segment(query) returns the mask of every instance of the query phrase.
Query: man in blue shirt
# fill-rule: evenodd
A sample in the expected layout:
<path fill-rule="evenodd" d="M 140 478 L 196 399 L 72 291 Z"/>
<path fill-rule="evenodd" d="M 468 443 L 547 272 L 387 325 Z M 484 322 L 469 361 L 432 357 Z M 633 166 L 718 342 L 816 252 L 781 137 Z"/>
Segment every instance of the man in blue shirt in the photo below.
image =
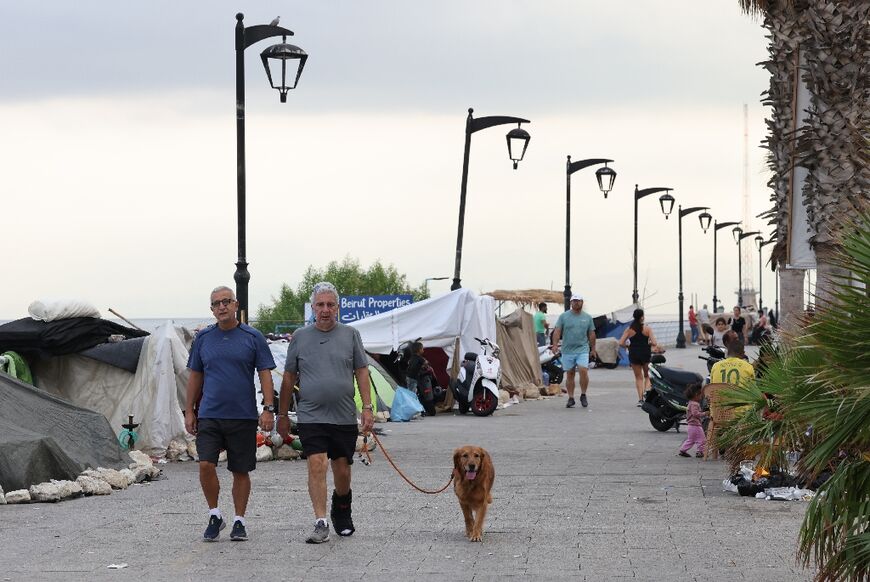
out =
<path fill-rule="evenodd" d="M 211 293 L 210 307 L 218 323 L 200 331 L 194 341 L 187 366 L 190 370 L 185 417 L 186 430 L 196 436 L 200 483 L 210 510 L 209 524 L 203 535 L 204 541 L 216 541 L 225 524 L 218 505 L 220 486 L 216 468 L 220 449 L 227 451 L 227 467 L 233 474 L 232 494 L 235 512 L 230 540 L 247 541 L 245 514 L 251 488 L 250 473 L 256 466 L 256 437 L 258 425 L 270 432 L 274 423 L 274 391 L 271 372 L 275 364 L 265 339 L 259 331 L 239 322 L 236 315 L 237 303 L 234 293 L 230 288 L 221 285 Z M 265 409 L 258 417 L 253 377 L 255 369 L 259 376 Z M 194 414 L 194 406 L 199 403 L 198 414 Z"/>
<path fill-rule="evenodd" d="M 578 294 L 573 294 L 570 301 L 570 310 L 565 312 L 560 315 L 555 325 L 551 348 L 555 353 L 558 348 L 560 339 L 562 340 L 561 348 L 563 369 L 566 373 L 566 387 L 568 394 L 567 408 L 575 407 L 574 392 L 574 385 L 575 368 L 579 369 L 581 393 L 580 398 L 582 407 L 588 407 L 588 402 L 586 394 L 588 386 L 588 367 L 590 355 L 596 356 L 595 344 L 596 338 L 593 318 L 587 313 L 582 313 L 583 297 Z"/>

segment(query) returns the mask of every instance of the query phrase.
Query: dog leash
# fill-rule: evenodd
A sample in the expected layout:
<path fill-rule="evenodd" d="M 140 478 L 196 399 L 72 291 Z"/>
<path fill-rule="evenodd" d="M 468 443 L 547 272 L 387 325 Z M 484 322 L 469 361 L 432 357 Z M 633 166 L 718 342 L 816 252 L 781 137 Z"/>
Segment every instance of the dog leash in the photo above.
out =
<path fill-rule="evenodd" d="M 364 464 L 371 464 L 371 456 L 368 451 L 367 443 L 369 434 L 371 435 L 385 457 L 390 464 L 405 481 L 415 489 L 422 493 L 431 495 L 438 494 L 446 490 L 453 481 L 456 474 L 456 469 L 452 470 L 448 481 L 444 486 L 437 490 L 432 491 L 421 488 L 411 481 L 398 467 L 394 462 L 374 432 L 370 432 L 363 436 L 363 449 L 368 458 L 368 462 Z"/>

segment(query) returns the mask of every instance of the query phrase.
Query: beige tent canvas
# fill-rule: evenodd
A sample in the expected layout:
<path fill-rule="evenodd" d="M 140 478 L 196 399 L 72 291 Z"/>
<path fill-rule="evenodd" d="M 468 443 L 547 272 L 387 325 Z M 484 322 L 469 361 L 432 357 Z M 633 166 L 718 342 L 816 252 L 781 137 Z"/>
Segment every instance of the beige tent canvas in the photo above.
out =
<path fill-rule="evenodd" d="M 543 383 L 539 356 L 537 348 L 532 315 L 522 309 L 518 309 L 509 315 L 496 320 L 497 336 L 497 342 L 501 351 L 500 356 L 502 377 L 500 387 L 512 393 L 519 393 L 524 395 L 528 393 L 539 394 Z"/>

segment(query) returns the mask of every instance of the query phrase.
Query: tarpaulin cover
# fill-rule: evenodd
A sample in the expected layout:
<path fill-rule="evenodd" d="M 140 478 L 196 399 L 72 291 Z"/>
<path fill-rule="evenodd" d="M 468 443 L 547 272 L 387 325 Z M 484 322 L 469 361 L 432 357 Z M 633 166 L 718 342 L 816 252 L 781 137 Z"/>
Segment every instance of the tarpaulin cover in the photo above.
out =
<path fill-rule="evenodd" d="M 107 320 L 88 317 L 78 317 L 48 322 L 38 321 L 31 318 L 19 319 L 0 326 L 0 353 L 11 349 L 25 355 L 62 355 L 76 353 L 106 342 L 111 335 L 122 335 L 126 338 L 144 337 L 149 334 L 144 331 L 125 327 Z"/>
<path fill-rule="evenodd" d="M 84 469 L 100 467 L 121 468 L 125 463 L 115 434 L 105 417 L 96 412 L 76 406 L 4 374 L 0 373 L 0 485 L 6 491 L 25 489 L 32 485 L 54 479 L 75 479 Z"/>
<path fill-rule="evenodd" d="M 62 397 L 77 405 L 96 411 L 105 416 L 114 430 L 120 432 L 129 415 L 134 415 L 134 421 L 142 424 L 137 430 L 139 437 L 136 448 L 150 455 L 162 456 L 173 439 L 187 439 L 183 414 L 186 397 L 186 384 L 189 373 L 186 368 L 188 353 L 186 331 L 167 321 L 144 340 L 135 373 L 77 354 L 35 360 L 34 367 L 37 385 L 44 390 Z"/>
<path fill-rule="evenodd" d="M 500 387 L 512 392 L 538 388 L 542 386 L 542 371 L 537 346 L 532 315 L 522 309 L 518 309 L 511 314 L 497 320 L 498 345 L 500 349 L 501 377 Z"/>
<path fill-rule="evenodd" d="M 480 353 L 480 346 L 473 338 L 487 338 L 496 342 L 495 301 L 491 296 L 479 296 L 467 289 L 458 289 L 447 294 L 424 300 L 348 324 L 360 331 L 365 350 L 372 353 L 388 354 L 403 342 L 419 338 L 426 348 L 438 347 L 443 349 L 452 362 L 456 339 L 459 339 L 459 356 L 467 352 Z"/>

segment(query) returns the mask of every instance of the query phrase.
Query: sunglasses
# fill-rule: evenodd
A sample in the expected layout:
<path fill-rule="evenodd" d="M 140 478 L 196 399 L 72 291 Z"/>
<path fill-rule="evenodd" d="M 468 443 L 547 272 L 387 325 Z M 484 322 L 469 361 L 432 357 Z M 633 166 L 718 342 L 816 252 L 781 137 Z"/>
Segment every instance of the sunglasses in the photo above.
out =
<path fill-rule="evenodd" d="M 216 300 L 211 302 L 211 307 L 214 309 L 220 306 L 227 306 L 235 302 L 237 300 L 233 299 L 223 298 L 225 299 Z"/>

